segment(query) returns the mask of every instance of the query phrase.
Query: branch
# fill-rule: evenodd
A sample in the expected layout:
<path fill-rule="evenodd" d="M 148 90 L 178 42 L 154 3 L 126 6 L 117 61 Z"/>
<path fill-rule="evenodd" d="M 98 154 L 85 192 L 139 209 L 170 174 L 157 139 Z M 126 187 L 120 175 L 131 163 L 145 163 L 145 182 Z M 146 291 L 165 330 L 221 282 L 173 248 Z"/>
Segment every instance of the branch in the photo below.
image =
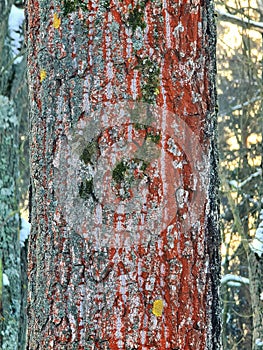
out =
<path fill-rule="evenodd" d="M 258 169 L 255 173 L 252 174 L 246 179 L 239 184 L 239 188 L 243 187 L 245 185 L 249 182 L 254 178 L 262 175 L 262 169 Z"/>
<path fill-rule="evenodd" d="M 231 282 L 233 282 L 240 285 L 243 284 L 249 284 L 249 279 L 245 277 L 239 276 L 240 275 L 225 274 L 221 279 L 221 284 L 229 284 L 230 281 L 230 285 L 231 287 Z"/>
<path fill-rule="evenodd" d="M 22 50 L 9 61 L 5 67 L 2 67 L 1 71 L 0 69 L 0 78 L 4 72 L 9 69 L 16 60 L 18 58 L 24 55 L 27 51 L 27 49 L 23 49 L 25 50 Z"/>
<path fill-rule="evenodd" d="M 229 181 L 229 184 L 236 189 L 240 189 L 245 185 L 248 183 L 254 178 L 262 175 L 262 169 L 258 169 L 255 173 L 253 173 L 244 180 L 243 181 L 239 183 L 235 180 L 233 180 Z"/>
<path fill-rule="evenodd" d="M 227 21 L 236 25 L 238 25 L 244 28 L 254 30 L 259 32 L 263 34 L 263 22 L 258 22 L 245 18 L 241 18 L 237 16 L 226 13 L 223 12 L 217 9 L 215 11 L 217 14 L 220 20 Z"/>
<path fill-rule="evenodd" d="M 230 187 L 228 181 L 227 181 L 225 176 L 223 170 L 220 171 L 220 176 L 221 182 L 228 200 L 230 207 L 230 209 L 233 215 L 235 227 L 236 227 L 237 231 L 241 238 L 241 241 L 243 245 L 246 255 L 248 255 L 249 249 L 249 247 L 246 235 L 241 218 L 240 217 L 238 208 L 233 198 L 232 197 Z"/>
<path fill-rule="evenodd" d="M 260 212 L 260 218 L 259 216 L 260 222 L 256 231 L 255 237 L 254 238 L 250 244 L 249 242 L 249 245 L 250 249 L 260 257 L 262 257 L 263 255 L 263 208 Z"/>
<path fill-rule="evenodd" d="M 253 98 L 250 99 L 252 100 L 249 100 L 243 103 L 235 105 L 235 106 L 232 107 L 231 106 L 229 111 L 224 111 L 219 113 L 220 118 L 221 117 L 225 117 L 224 116 L 237 110 L 240 110 L 262 99 L 262 97 L 260 96 L 256 96 Z"/>

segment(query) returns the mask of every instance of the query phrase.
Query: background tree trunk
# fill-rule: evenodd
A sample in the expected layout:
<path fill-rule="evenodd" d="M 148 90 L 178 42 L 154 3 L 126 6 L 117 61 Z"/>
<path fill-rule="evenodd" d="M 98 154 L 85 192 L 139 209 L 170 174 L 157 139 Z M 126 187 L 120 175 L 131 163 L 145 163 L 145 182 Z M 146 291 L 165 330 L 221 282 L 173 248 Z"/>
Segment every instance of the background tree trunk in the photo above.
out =
<path fill-rule="evenodd" d="M 19 177 L 24 178 L 24 168 L 19 174 L 19 147 L 20 145 L 19 130 L 21 126 L 26 124 L 27 102 L 25 71 L 25 60 L 15 61 L 13 49 L 14 44 L 19 51 L 18 43 L 11 40 L 14 33 L 10 31 L 9 22 L 10 11 L 17 8 L 12 7 L 13 1 L 1 1 L 0 4 L 0 151 L 1 155 L 0 176 L 0 299 L 1 313 L 0 318 L 0 349 L 24 349 L 25 345 L 26 323 L 20 320 L 26 320 L 26 299 L 22 299 L 22 293 L 25 297 L 27 279 L 25 261 L 21 270 L 20 261 L 20 251 L 19 230 L 20 226 L 19 211 L 19 201 L 21 198 L 21 193 L 27 192 L 26 180 L 24 184 Z M 23 247 L 23 254 L 26 255 L 26 249 Z M 21 275 L 23 275 L 23 283 L 21 283 Z M 12 29 L 19 31 L 18 27 Z"/>
<path fill-rule="evenodd" d="M 17 189 L 18 165 L 19 135 L 18 137 L 19 123 L 14 104 L 10 99 L 11 93 L 11 83 L 14 72 L 11 66 L 7 67 L 12 58 L 7 37 L 8 31 L 8 19 L 11 8 L 12 1 L 1 1 L 0 4 L 0 152 L 1 156 L 0 175 L 0 348 L 4 350 L 7 349 L 19 349 L 20 313 L 21 294 L 20 285 L 20 255 L 19 232 L 19 222 L 18 203 L 19 197 Z"/>
<path fill-rule="evenodd" d="M 31 120 L 31 164 L 33 192 L 32 229 L 29 246 L 29 302 L 28 349 L 220 349 L 220 329 L 218 299 L 218 288 L 220 264 L 218 250 L 220 240 L 217 224 L 217 158 L 215 142 L 215 33 L 212 2 L 197 2 L 184 3 L 152 1 L 131 2 L 105 1 L 45 1 L 33 0 L 27 3 L 28 19 L 28 66 Z"/>
<path fill-rule="evenodd" d="M 250 251 L 248 258 L 249 266 L 250 286 L 251 300 L 253 315 L 253 337 L 252 350 L 260 350 L 263 345 L 262 333 L 263 335 L 263 309 L 262 304 L 263 294 L 262 296 L 263 285 L 262 278 L 259 277 L 262 275 L 263 267 L 263 259 L 254 253 L 256 252 Z"/>
<path fill-rule="evenodd" d="M 17 155 L 18 147 L 18 121 L 14 111 L 14 107 L 7 97 L 0 95 L 0 136 L 1 140 L 0 145 L 1 152 L 0 185 L 1 192 L 0 203 L 1 222 L 0 231 L 1 242 L 0 249 L 0 281 L 1 322 L 0 325 L 1 332 L 0 339 L 1 349 L 18 349 L 18 338 L 19 330 L 21 293 L 20 288 L 20 254 L 19 231 L 18 196 L 16 189 L 16 179 L 18 171 Z"/>
<path fill-rule="evenodd" d="M 220 163 L 222 168 L 221 178 L 222 188 L 222 207 L 221 226 L 223 235 L 222 244 L 223 259 L 222 268 L 223 275 L 244 278 L 248 282 L 240 283 L 224 282 L 224 286 L 221 290 L 221 297 L 224 302 L 223 311 L 223 330 L 222 337 L 225 348 L 237 348 L 241 350 L 251 349 L 256 350 L 261 349 L 263 344 L 263 312 L 261 295 L 262 287 L 262 257 L 263 253 L 262 216 L 262 128 L 263 124 L 262 113 L 262 62 L 258 56 L 262 49 L 262 20 L 263 16 L 262 1 L 257 1 L 257 7 L 252 7 L 249 1 L 244 1 L 234 4 L 230 1 L 225 1 L 222 8 L 222 2 L 218 2 L 219 16 L 218 35 L 221 39 L 218 46 L 218 85 L 220 110 L 219 115 L 219 132 L 221 136 L 219 142 Z M 222 281 L 227 280 L 223 276 Z"/>

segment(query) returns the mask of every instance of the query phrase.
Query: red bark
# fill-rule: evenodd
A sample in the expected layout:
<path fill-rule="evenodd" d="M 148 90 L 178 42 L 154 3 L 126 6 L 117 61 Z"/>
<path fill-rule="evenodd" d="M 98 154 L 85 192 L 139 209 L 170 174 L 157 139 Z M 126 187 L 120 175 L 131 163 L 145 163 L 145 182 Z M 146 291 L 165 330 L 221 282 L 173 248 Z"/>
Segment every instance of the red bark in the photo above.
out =
<path fill-rule="evenodd" d="M 216 207 L 214 181 L 209 182 L 210 173 L 215 170 L 213 142 L 214 136 L 214 28 L 211 4 L 200 2 L 145 1 L 141 2 L 95 1 L 64 3 L 33 0 L 28 3 L 29 34 L 28 38 L 32 136 L 31 151 L 32 175 L 34 186 L 34 207 L 29 259 L 29 318 L 28 349 L 194 349 L 217 349 L 219 342 L 217 281 L 218 277 L 218 231 L 216 225 Z M 80 181 L 81 166 L 93 174 Z M 132 210 L 123 211 L 121 205 Z"/>

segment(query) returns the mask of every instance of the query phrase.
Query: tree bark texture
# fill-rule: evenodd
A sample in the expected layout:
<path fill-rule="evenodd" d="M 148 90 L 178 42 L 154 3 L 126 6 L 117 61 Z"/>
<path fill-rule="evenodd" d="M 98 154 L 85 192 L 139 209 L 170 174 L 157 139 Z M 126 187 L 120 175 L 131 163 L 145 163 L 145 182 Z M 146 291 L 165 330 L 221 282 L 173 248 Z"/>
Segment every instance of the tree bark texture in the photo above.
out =
<path fill-rule="evenodd" d="M 12 58 L 12 54 L 10 48 L 10 40 L 8 36 L 8 20 L 10 11 L 13 1 L 1 1 L 0 4 L 0 152 L 1 156 L 0 175 L 0 348 L 4 350 L 15 349 L 20 349 L 19 336 L 21 331 L 20 326 L 20 310 L 21 296 L 20 279 L 21 275 L 20 266 L 19 220 L 18 205 L 19 199 L 18 188 L 19 130 L 19 120 L 13 100 L 11 96 L 12 80 L 15 76 L 13 64 L 10 64 Z"/>
<path fill-rule="evenodd" d="M 215 111 L 215 30 L 213 16 L 213 3 L 209 1 L 97 1 L 56 1 L 32 0 L 27 2 L 28 29 L 27 34 L 31 140 L 31 170 L 33 194 L 32 225 L 29 245 L 28 340 L 26 349 L 220 349 L 220 330 L 218 296 L 219 272 L 219 234 L 217 222 L 217 167 Z"/>
<path fill-rule="evenodd" d="M 5 50 L 7 49 L 5 45 L 5 42 L 8 31 L 8 19 L 11 7 L 13 2 L 12 0 L 7 0 L 9 1 L 1 1 L 0 4 L 0 65 L 2 69 L 3 63 L 3 62 L 7 63 L 5 61 L 6 57 L 4 53 Z"/>
<path fill-rule="evenodd" d="M 18 198 L 16 184 L 18 169 L 18 120 L 15 114 L 14 107 L 7 97 L 0 95 L 0 144 L 1 156 L 0 179 L 0 214 L 1 218 L 0 231 L 1 242 L 0 243 L 0 303 L 1 311 L 0 328 L 1 332 L 0 337 L 0 345 L 2 350 L 13 349 L 18 349 L 18 338 L 20 323 L 20 304 L 21 300 L 20 279 L 20 254 L 19 231 Z"/>
<path fill-rule="evenodd" d="M 260 258 L 252 251 L 250 251 L 248 256 L 249 266 L 250 291 L 253 316 L 253 337 L 252 350 L 258 350 L 262 347 L 263 341 L 262 337 L 263 331 L 263 306 L 262 295 L 263 285 L 262 278 L 259 277 L 262 275 L 263 267 L 263 263 L 262 258 Z"/>
<path fill-rule="evenodd" d="M 8 40 L 8 20 L 11 8 L 13 1 L 9 0 L 7 1 L 1 1 L 0 4 L 0 70 L 0 90 L 2 95 L 9 96 L 10 90 L 10 81 L 12 78 L 13 69 L 7 69 L 8 64 L 12 58 L 10 50 L 10 40 Z"/>

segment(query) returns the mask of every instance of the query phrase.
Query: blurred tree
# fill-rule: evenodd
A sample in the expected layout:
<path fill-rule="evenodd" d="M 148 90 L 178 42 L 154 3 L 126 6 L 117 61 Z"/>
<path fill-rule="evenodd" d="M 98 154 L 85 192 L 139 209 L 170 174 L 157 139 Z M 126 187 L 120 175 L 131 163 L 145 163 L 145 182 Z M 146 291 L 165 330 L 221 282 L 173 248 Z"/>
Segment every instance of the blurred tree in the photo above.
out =
<path fill-rule="evenodd" d="M 22 55 L 21 48 L 23 39 L 22 36 L 22 27 L 19 29 L 18 18 L 18 11 L 12 19 L 11 16 L 16 9 L 13 5 L 13 1 L 0 1 L 0 152 L 1 156 L 0 175 L 0 314 L 0 348 L 4 350 L 17 349 L 23 349 L 25 344 L 25 322 L 20 321 L 25 318 L 25 299 L 22 298 L 24 287 L 26 280 L 21 285 L 21 268 L 19 232 L 20 225 L 19 212 L 19 206 L 21 182 L 19 172 L 19 147 L 20 143 L 19 132 L 20 125 L 25 125 L 21 121 L 26 115 L 26 105 L 27 96 L 25 86 L 25 59 L 21 61 Z M 24 276 L 26 276 L 26 270 L 22 268 Z M 23 189 L 24 194 L 28 189 Z"/>
<path fill-rule="evenodd" d="M 262 15 L 262 4 L 258 2 L 242 1 L 217 3 L 219 16 L 218 31 L 219 40 L 218 48 L 219 121 L 222 194 L 222 215 L 223 249 L 225 256 L 222 268 L 225 275 L 231 274 L 248 278 L 249 283 L 241 283 L 228 280 L 223 284 L 221 293 L 224 307 L 223 318 L 223 339 L 224 349 L 262 349 L 263 343 L 263 304 L 260 296 L 263 289 L 263 259 L 259 242 L 256 250 L 253 238 L 260 221 L 259 217 L 262 206 L 262 127 L 263 123 L 262 108 L 262 37 L 263 30 Z M 236 25 L 230 25 L 226 22 L 230 22 Z"/>

